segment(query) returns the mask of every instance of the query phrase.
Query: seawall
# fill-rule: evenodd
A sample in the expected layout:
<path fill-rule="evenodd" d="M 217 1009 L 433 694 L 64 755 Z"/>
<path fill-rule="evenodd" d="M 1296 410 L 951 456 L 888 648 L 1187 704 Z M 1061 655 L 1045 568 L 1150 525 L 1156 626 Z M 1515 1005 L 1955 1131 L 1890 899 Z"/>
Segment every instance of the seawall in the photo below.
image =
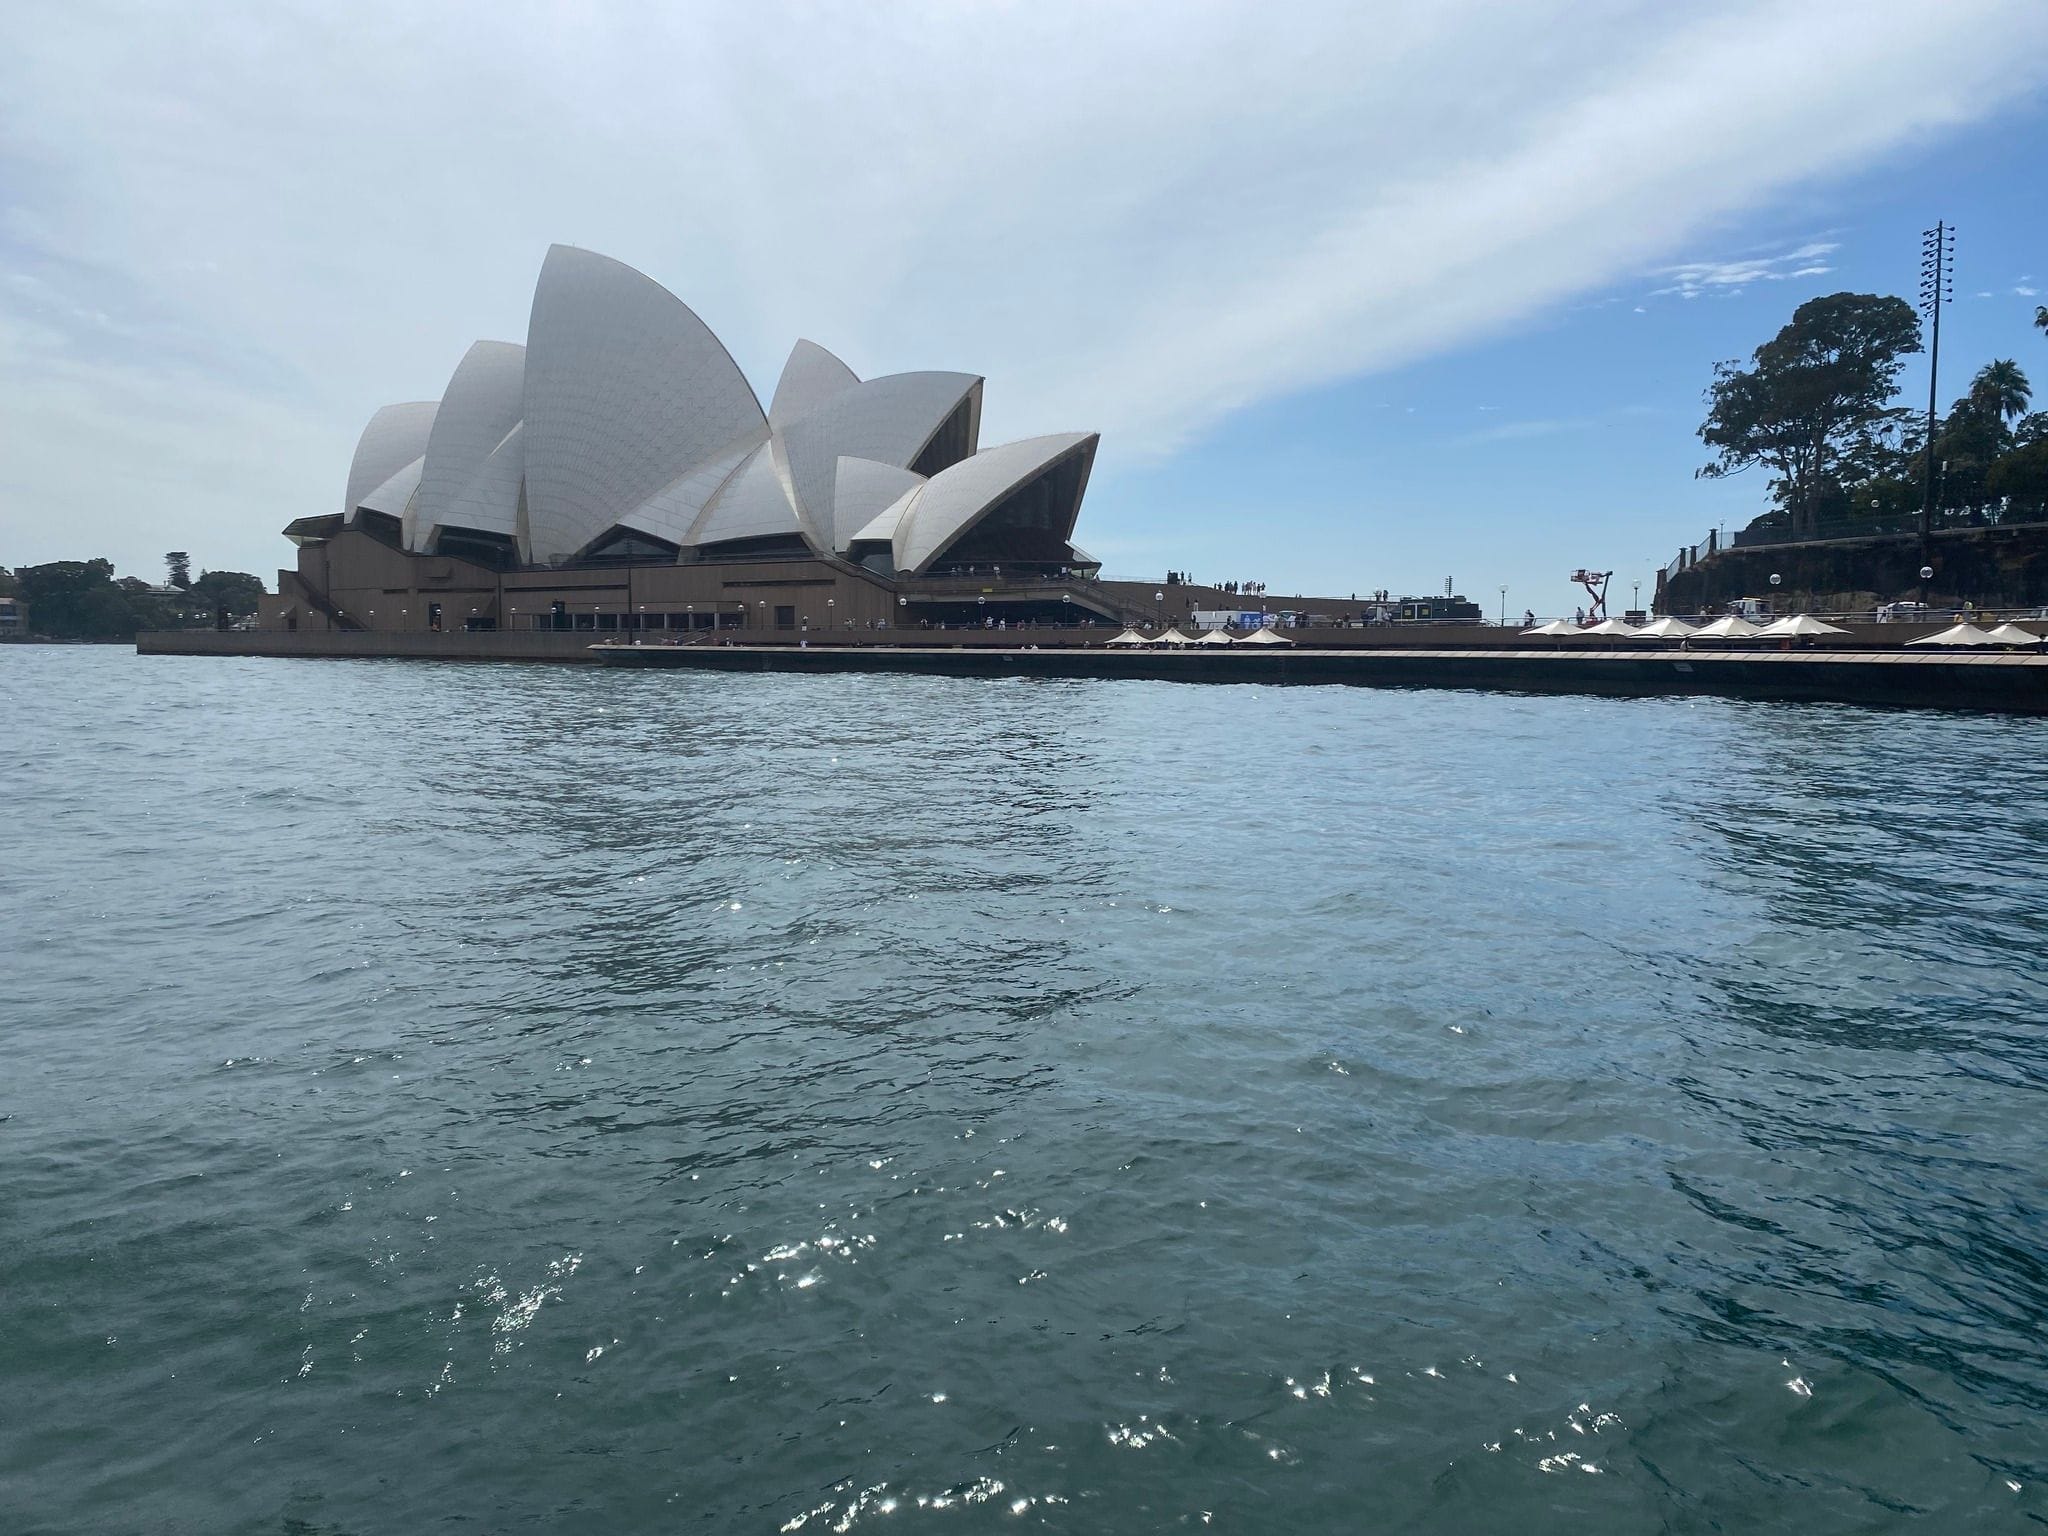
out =
<path fill-rule="evenodd" d="M 1620 696 L 1703 696 L 2048 714 L 2048 655 L 1879 651 L 1539 650 L 1318 649 L 1270 647 L 1140 650 L 891 648 L 687 647 L 609 645 L 593 651 L 605 665 L 637 669 L 826 673 L 883 672 L 984 678 L 1031 677 L 1471 689 Z"/>
<path fill-rule="evenodd" d="M 594 645 L 589 633 L 312 633 L 186 631 L 138 635 L 138 654 L 597 663 L 628 669 L 827 674 L 872 672 L 990 678 L 1144 679 L 1197 683 L 1333 684 L 1406 688 L 1462 688 L 1617 696 L 1707 696 L 2048 714 L 2048 654 L 1906 650 L 1895 643 L 1913 630 L 1888 626 L 1889 647 L 1782 650 L 1609 647 L 1578 638 L 1554 647 L 1372 645 L 1354 646 L 1193 647 L 1177 650 L 1028 647 L 971 631 L 944 645 L 873 644 Z"/>

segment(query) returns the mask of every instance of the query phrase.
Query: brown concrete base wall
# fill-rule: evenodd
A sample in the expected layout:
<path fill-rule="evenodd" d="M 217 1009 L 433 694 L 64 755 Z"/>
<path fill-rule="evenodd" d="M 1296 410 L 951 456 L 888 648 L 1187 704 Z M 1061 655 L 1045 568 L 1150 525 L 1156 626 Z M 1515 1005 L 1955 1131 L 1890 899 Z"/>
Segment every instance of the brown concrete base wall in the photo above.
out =
<path fill-rule="evenodd" d="M 544 661 L 590 663 L 589 646 L 596 637 L 587 633 L 512 632 L 285 632 L 254 630 L 234 632 L 194 631 L 141 632 L 136 637 L 136 653 L 143 655 L 237 656 L 324 658 L 382 658 L 467 661 Z"/>

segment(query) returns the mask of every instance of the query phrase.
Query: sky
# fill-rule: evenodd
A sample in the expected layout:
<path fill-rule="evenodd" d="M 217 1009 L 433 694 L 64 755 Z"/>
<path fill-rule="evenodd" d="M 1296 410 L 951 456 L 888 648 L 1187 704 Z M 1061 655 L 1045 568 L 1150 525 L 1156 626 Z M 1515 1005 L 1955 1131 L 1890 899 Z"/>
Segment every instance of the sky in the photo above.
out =
<path fill-rule="evenodd" d="M 472 339 L 522 340 L 534 278 L 552 241 L 600 249 L 669 286 L 723 338 L 764 399 L 798 335 L 832 348 L 862 375 L 940 367 L 987 377 L 982 443 L 1083 428 L 1103 435 L 1077 538 L 1115 576 L 1263 580 L 1274 590 L 1440 592 L 1446 579 L 1489 609 L 1569 611 L 1575 566 L 1614 570 L 1617 597 L 1713 526 L 1740 526 L 1764 506 L 1761 475 L 1699 482 L 1701 396 L 1717 360 L 1746 356 L 1811 295 L 1845 290 L 1914 294 L 1921 230 L 1940 216 L 1959 225 L 1957 303 L 1944 320 L 1943 399 L 1991 357 L 2014 357 L 2048 390 L 2048 340 L 2029 323 L 2048 286 L 2048 7 L 2037 0 L 1572 0 L 1208 4 L 1200 0 L 858 0 L 854 3 L 254 3 L 73 1 L 7 8 L 0 22 L 0 565 L 106 555 L 125 573 L 158 577 L 165 549 L 268 578 L 291 558 L 284 522 L 338 509 L 356 435 L 379 404 L 435 397 Z"/>

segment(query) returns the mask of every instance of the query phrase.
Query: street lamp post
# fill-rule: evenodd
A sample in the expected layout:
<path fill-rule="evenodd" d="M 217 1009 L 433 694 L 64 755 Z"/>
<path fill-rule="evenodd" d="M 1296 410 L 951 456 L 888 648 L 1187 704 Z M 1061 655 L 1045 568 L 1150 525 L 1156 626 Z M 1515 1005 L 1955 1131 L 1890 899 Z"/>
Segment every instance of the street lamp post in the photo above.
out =
<path fill-rule="evenodd" d="M 1500 627 L 1505 627 L 1505 606 L 1508 589 L 1507 585 L 1501 585 L 1499 589 L 1500 599 L 1500 612 L 1499 621 Z"/>

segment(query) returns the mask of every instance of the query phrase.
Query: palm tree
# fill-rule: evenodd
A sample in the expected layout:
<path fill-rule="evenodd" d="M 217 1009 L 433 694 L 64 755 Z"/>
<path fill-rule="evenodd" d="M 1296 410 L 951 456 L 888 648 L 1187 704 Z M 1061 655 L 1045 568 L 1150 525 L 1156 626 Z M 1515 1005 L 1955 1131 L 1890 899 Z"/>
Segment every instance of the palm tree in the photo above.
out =
<path fill-rule="evenodd" d="M 1996 360 L 1981 369 L 1972 381 L 1968 398 L 1972 404 L 2003 425 L 2026 414 L 2031 395 L 2029 381 L 2014 360 Z"/>
<path fill-rule="evenodd" d="M 2048 306 L 2037 306 L 2034 324 L 2048 334 Z"/>

